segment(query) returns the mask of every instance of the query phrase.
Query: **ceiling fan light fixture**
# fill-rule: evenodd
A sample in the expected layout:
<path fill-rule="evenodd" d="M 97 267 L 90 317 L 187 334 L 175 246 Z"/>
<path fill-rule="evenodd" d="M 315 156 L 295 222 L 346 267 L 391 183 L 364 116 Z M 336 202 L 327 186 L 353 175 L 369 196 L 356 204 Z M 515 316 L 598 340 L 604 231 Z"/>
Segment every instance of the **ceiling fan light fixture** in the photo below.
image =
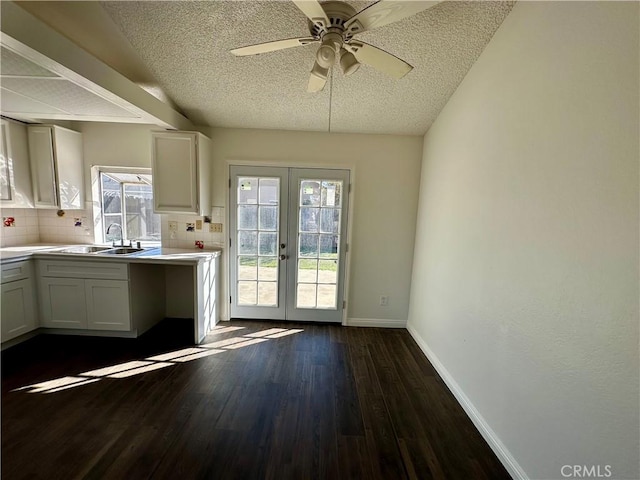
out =
<path fill-rule="evenodd" d="M 316 59 L 317 63 L 323 67 L 328 69 L 334 64 L 335 60 L 335 51 L 332 46 L 325 45 L 321 45 L 318 50 L 316 54 Z"/>
<path fill-rule="evenodd" d="M 316 60 L 323 68 L 331 68 L 334 64 L 336 60 L 336 57 L 342 45 L 342 40 L 340 36 L 334 33 L 328 33 L 323 36 L 321 44 L 316 53 Z"/>
<path fill-rule="evenodd" d="M 315 62 L 310 73 L 315 76 L 321 79 L 326 80 L 328 76 L 328 68 L 324 67 L 317 62 Z"/>
<path fill-rule="evenodd" d="M 353 74 L 359 69 L 360 65 L 355 56 L 350 52 L 344 49 L 341 49 L 340 64 L 344 74 L 347 76 Z"/>

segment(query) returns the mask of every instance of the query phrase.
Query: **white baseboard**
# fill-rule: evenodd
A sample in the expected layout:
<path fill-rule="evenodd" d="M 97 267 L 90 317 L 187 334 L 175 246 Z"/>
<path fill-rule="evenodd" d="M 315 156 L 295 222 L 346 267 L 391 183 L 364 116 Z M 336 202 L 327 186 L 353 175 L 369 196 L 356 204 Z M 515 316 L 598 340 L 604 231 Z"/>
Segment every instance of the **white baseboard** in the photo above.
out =
<path fill-rule="evenodd" d="M 356 318 L 347 318 L 345 326 L 362 327 L 371 327 L 394 328 L 406 328 L 406 320 L 388 319 L 378 319 Z"/>
<path fill-rule="evenodd" d="M 443 380 L 465 411 L 485 440 L 512 477 L 518 480 L 528 480 L 528 477 L 524 471 L 475 407 L 427 344 L 411 325 L 407 325 L 407 329 L 411 335 Z"/>

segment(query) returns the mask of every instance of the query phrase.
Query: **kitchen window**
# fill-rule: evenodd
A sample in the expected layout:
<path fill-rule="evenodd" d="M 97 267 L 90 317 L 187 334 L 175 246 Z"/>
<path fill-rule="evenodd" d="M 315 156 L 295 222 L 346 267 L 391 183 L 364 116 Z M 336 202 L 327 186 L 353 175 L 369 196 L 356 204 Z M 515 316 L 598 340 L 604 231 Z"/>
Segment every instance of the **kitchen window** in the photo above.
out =
<path fill-rule="evenodd" d="M 145 169 L 121 171 L 121 169 L 111 171 L 107 169 L 100 169 L 98 171 L 99 189 L 101 202 L 100 221 L 96 225 L 96 237 L 101 237 L 104 242 L 119 241 L 123 239 L 150 242 L 160 242 L 161 238 L 160 227 L 161 223 L 160 216 L 153 212 L 153 202 L 152 177 L 149 170 Z"/>

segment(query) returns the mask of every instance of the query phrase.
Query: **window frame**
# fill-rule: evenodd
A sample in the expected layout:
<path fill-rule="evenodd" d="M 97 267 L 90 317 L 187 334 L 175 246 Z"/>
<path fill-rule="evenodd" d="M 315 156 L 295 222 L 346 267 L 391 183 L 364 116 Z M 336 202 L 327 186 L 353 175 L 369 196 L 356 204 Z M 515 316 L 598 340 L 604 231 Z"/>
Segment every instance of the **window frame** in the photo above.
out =
<path fill-rule="evenodd" d="M 148 184 L 145 182 L 126 182 L 120 181 L 113 177 L 119 174 L 129 174 L 152 175 L 151 169 L 142 167 L 122 167 L 92 166 L 92 178 L 94 230 L 94 236 L 96 243 L 107 243 L 105 228 L 105 213 L 103 207 L 103 174 L 109 176 L 120 185 L 120 212 L 116 214 L 111 214 L 107 213 L 106 215 L 118 215 L 120 219 L 121 235 L 122 239 L 140 241 L 142 245 L 149 246 L 161 246 L 161 237 L 156 240 L 145 239 L 141 240 L 128 238 L 126 221 L 127 213 L 125 195 L 125 189 L 127 185 L 133 185 Z M 153 215 L 161 216 L 153 210 Z M 148 185 L 152 186 L 152 182 Z"/>

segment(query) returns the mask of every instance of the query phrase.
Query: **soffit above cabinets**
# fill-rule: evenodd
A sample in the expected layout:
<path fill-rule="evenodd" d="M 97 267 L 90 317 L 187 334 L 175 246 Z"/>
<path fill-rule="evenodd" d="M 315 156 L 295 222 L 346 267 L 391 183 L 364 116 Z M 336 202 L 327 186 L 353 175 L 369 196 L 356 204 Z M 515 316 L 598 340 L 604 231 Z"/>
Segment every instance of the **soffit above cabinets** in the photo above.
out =
<path fill-rule="evenodd" d="M 193 127 L 188 119 L 76 45 L 10 1 L 2 1 L 0 5 L 2 9 L 0 40 L 0 113 L 4 116 L 31 123 L 37 123 L 55 120 L 90 121 L 153 124 L 167 128 L 188 129 Z"/>
<path fill-rule="evenodd" d="M 28 122 L 37 122 L 45 120 L 83 120 L 133 122 L 143 121 L 142 116 L 126 109 L 40 66 L 3 46 L 0 46 L 1 61 L 0 87 L 1 85 L 0 108 L 3 115 Z"/>

